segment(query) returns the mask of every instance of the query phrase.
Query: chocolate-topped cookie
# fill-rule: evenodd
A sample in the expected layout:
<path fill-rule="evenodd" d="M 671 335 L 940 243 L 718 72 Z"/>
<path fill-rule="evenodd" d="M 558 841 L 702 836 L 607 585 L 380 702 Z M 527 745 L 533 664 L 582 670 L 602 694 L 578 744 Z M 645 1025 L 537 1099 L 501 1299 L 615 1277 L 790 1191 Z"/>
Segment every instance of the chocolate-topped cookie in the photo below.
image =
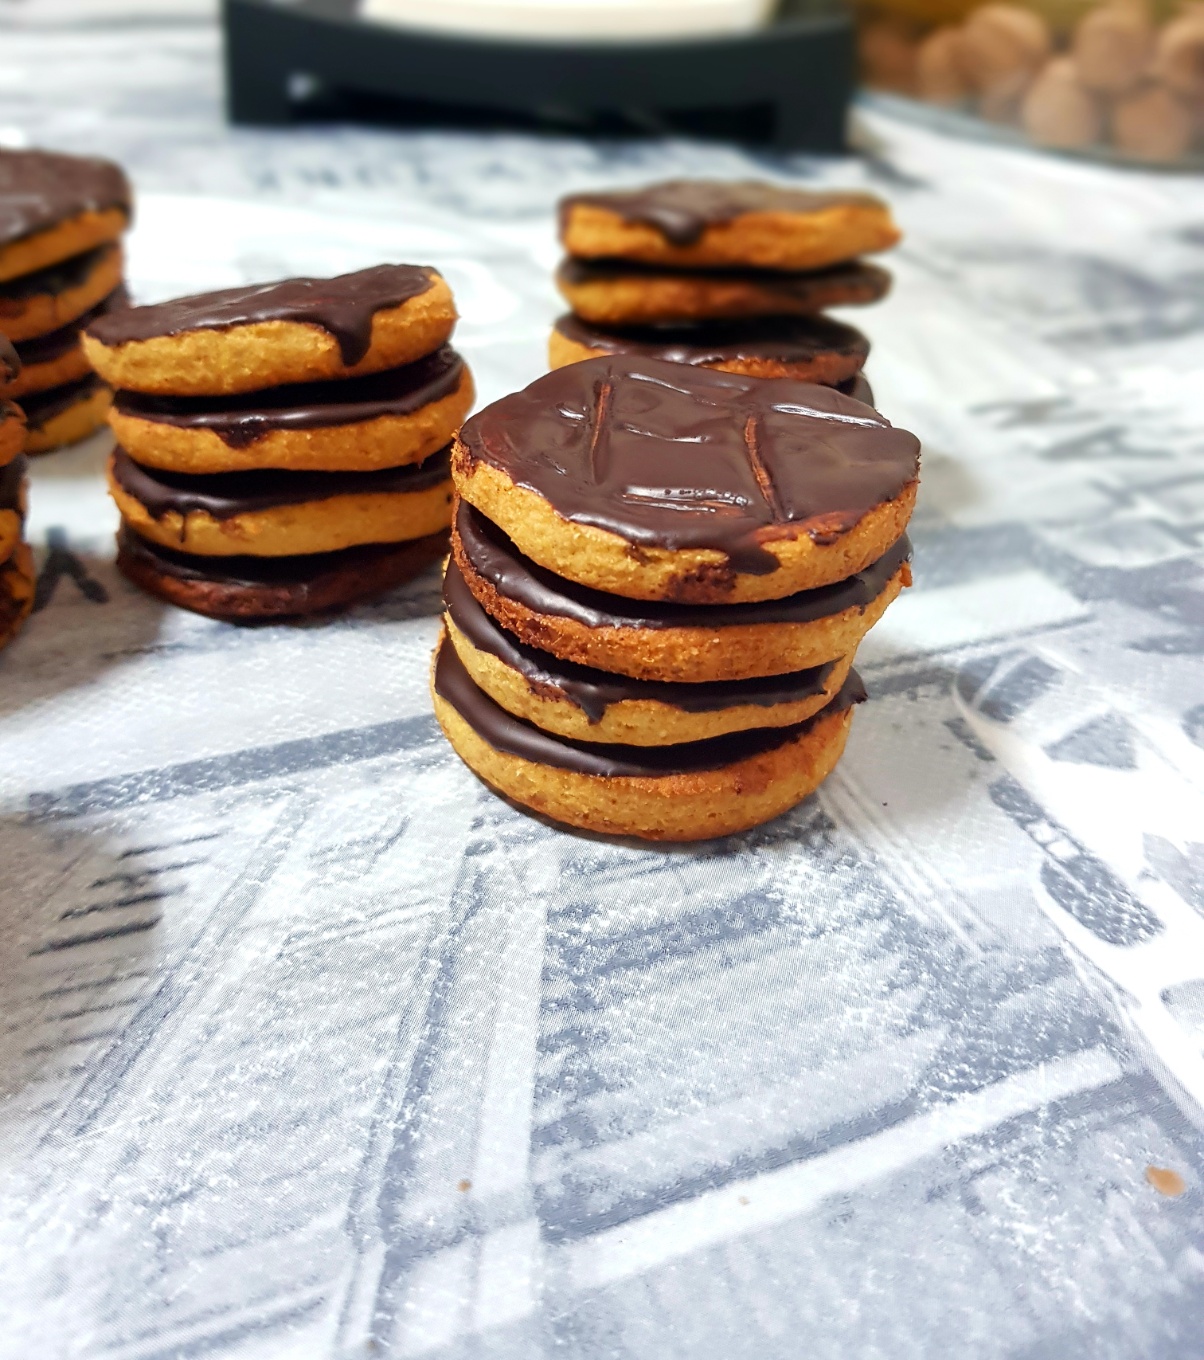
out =
<path fill-rule="evenodd" d="M 569 313 L 557 319 L 549 344 L 549 367 L 554 368 L 612 354 L 627 354 L 760 377 L 788 378 L 835 387 L 854 378 L 865 362 L 870 348 L 868 339 L 857 329 L 827 317 L 772 318 L 727 322 L 700 322 L 692 325 L 612 329 L 592 325 Z"/>
<path fill-rule="evenodd" d="M 116 307 L 128 305 L 128 294 L 122 285 L 84 315 L 50 332 L 22 342 L 16 348 L 22 363 L 21 377 L 10 385 L 10 394 L 15 398 L 72 382 L 90 373 L 91 369 L 80 343 L 80 332 L 93 319 Z"/>
<path fill-rule="evenodd" d="M 143 539 L 196 556 L 296 556 L 338 551 L 348 547 L 420 538 L 446 530 L 450 519 L 451 493 L 447 448 L 420 463 L 368 472 L 259 470 L 200 476 L 170 472 L 142 466 L 118 446 L 109 463 L 109 490 L 125 522 Z"/>
<path fill-rule="evenodd" d="M 437 647 L 432 669 L 432 692 L 436 717 L 457 754 L 489 785 L 530 809 L 567 824 L 600 833 L 666 841 L 700 840 L 743 830 L 775 817 L 811 793 L 833 768 L 843 749 L 853 706 L 866 697 L 859 678 L 851 671 L 840 691 L 814 716 L 791 726 L 748 729 L 694 742 L 646 746 L 579 741 L 548 733 L 506 711 L 475 684 L 446 635 Z"/>
<path fill-rule="evenodd" d="M 27 420 L 26 451 L 32 454 L 42 454 L 80 441 L 94 433 L 104 425 L 111 401 L 111 390 L 94 374 L 89 372 L 80 378 L 39 392 L 26 394 L 20 401 Z"/>
<path fill-rule="evenodd" d="M 330 279 L 300 278 L 191 296 L 151 306 L 130 308 L 95 321 L 84 334 L 84 346 L 95 369 L 115 387 L 168 396 L 235 395 L 273 386 L 359 376 L 410 363 L 440 347 L 450 336 L 457 317 L 449 288 L 437 271 L 427 266 L 383 265 Z"/>
<path fill-rule="evenodd" d="M 123 171 L 110 161 L 35 150 L 0 150 L 0 281 L 23 276 L 117 238 L 127 227 L 131 214 L 131 191 Z"/>
<path fill-rule="evenodd" d="M 780 598 L 847 578 L 876 560 L 902 536 L 915 501 L 920 443 L 871 409 L 831 389 L 784 379 L 762 379 L 623 355 L 568 365 L 484 409 L 465 424 L 455 446 L 451 467 L 458 492 L 504 530 L 523 554 L 558 575 L 599 590 L 634 598 L 719 603 Z"/>
<path fill-rule="evenodd" d="M 22 277 L 0 283 L 0 326 L 5 334 L 17 344 L 48 334 L 77 320 L 112 294 L 122 284 L 123 256 L 120 244 L 111 243 Z"/>
<path fill-rule="evenodd" d="M 627 599 L 569 582 L 524 557 L 504 533 L 473 507 L 460 500 L 453 515 L 452 544 L 454 567 L 481 606 L 519 641 L 567 661 L 635 678 L 691 683 L 735 680 L 801 671 L 854 653 L 862 638 L 910 580 L 911 546 L 905 534 L 875 562 L 843 581 L 783 598 L 736 604 L 688 604 Z"/>
<path fill-rule="evenodd" d="M 119 441 L 138 462 L 172 471 L 205 474 L 275 467 L 294 470 L 365 471 L 418 463 L 448 444 L 473 403 L 474 389 L 470 372 L 455 349 L 445 346 L 409 365 L 343 381 L 286 385 L 231 397 L 169 397 L 119 391 L 109 420 Z"/>
<path fill-rule="evenodd" d="M 560 237 L 570 256 L 586 259 L 621 259 L 699 267 L 749 266 L 790 270 L 814 269 L 893 246 L 900 237 L 887 205 L 875 196 L 859 192 L 806 190 L 756 181 L 681 180 L 654 184 L 639 189 L 569 195 L 560 204 Z"/>
<path fill-rule="evenodd" d="M 775 272 L 761 269 L 689 270 L 616 262 L 567 259 L 558 268 L 554 282 L 576 315 L 589 322 L 612 326 L 677 324 L 701 320 L 814 315 L 830 307 L 869 304 L 883 298 L 889 290 L 892 278 L 886 269 L 859 260 L 806 272 Z"/>

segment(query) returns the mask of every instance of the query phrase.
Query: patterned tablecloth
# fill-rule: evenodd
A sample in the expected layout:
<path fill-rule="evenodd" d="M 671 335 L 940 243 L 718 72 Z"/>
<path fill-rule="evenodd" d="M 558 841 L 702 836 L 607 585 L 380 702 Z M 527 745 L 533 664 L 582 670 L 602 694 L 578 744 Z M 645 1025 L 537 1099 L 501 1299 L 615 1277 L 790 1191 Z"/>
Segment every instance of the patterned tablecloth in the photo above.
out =
<path fill-rule="evenodd" d="M 130 167 L 140 195 L 129 269 L 139 299 L 400 258 L 445 270 L 463 307 L 460 341 L 487 401 L 539 374 L 554 301 L 553 200 L 569 188 L 706 172 L 863 184 L 890 197 L 907 232 L 890 301 L 856 318 L 874 337 L 870 371 L 883 411 L 925 440 L 915 583 L 861 650 L 871 701 L 858 712 L 846 760 L 818 796 L 765 829 L 704 847 L 653 849 L 559 832 L 493 798 L 451 755 L 430 714 L 425 675 L 439 607 L 436 575 L 328 625 L 236 630 L 139 597 L 114 573 L 101 437 L 35 467 L 31 532 L 42 547 L 41 610 L 0 664 L 0 1357 L 76 1360 L 341 1360 L 369 1356 L 905 1360 L 1204 1356 L 1204 397 L 1204 187 L 1198 179 L 1127 173 L 951 141 L 862 112 L 863 160 L 835 165 L 682 144 L 316 128 L 231 132 L 220 119 L 216 32 L 206 19 L 60 27 L 66 0 L 0 1 L 0 141 L 109 153 Z"/>

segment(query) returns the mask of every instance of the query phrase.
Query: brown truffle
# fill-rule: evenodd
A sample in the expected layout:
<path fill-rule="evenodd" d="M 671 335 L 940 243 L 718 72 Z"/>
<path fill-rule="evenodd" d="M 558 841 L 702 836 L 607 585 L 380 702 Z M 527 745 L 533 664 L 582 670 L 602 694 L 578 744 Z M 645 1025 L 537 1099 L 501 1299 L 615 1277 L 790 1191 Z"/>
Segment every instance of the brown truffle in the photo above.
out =
<path fill-rule="evenodd" d="M 1150 84 L 1119 101 L 1113 109 L 1111 124 L 1112 138 L 1117 149 L 1135 157 L 1155 161 L 1173 161 L 1187 154 L 1193 139 L 1193 115 L 1189 107 L 1162 85 Z"/>
<path fill-rule="evenodd" d="M 1022 119 L 1025 130 L 1034 141 L 1053 147 L 1072 148 L 1087 146 L 1099 140 L 1103 127 L 1103 112 L 1098 98 L 1082 86 L 1078 79 L 1073 59 L 1061 57 L 1049 62 L 1033 84 L 1023 102 Z"/>
<path fill-rule="evenodd" d="M 1144 8 L 1130 0 L 1119 0 L 1088 13 L 1077 26 L 1072 41 L 1072 53 L 1079 81 L 1086 89 L 1102 94 L 1119 95 L 1133 88 L 1140 80 L 1148 64 L 1153 46 L 1153 32 Z"/>
<path fill-rule="evenodd" d="M 962 34 L 960 29 L 946 26 L 929 35 L 920 46 L 917 53 L 916 78 L 918 93 L 923 100 L 946 106 L 956 106 L 966 101 L 972 92 L 962 64 L 961 55 Z"/>
<path fill-rule="evenodd" d="M 980 95 L 992 95 L 997 99 L 1009 93 L 1019 95 L 1029 84 L 1049 56 L 1052 44 L 1049 29 L 1043 18 L 1029 10 L 1009 4 L 991 4 L 974 11 L 961 30 L 960 60 L 967 77 Z"/>

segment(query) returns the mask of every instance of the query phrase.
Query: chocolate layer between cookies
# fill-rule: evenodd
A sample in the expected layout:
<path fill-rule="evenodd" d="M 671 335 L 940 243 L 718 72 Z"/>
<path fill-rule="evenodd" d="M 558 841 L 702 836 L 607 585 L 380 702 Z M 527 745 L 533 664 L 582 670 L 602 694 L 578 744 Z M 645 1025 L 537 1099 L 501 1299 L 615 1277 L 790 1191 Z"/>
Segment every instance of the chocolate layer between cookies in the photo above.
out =
<path fill-rule="evenodd" d="M 12 343 L 8 341 L 6 337 L 0 334 L 0 389 L 18 376 L 21 366 L 21 360 Z"/>
<path fill-rule="evenodd" d="M 463 360 L 454 349 L 446 345 L 414 363 L 362 377 L 323 382 L 284 385 L 241 395 L 217 397 L 160 397 L 120 390 L 114 397 L 117 414 L 181 429 L 212 432 L 231 448 L 245 448 L 277 430 L 300 430 L 356 424 L 385 417 L 408 416 L 456 391 L 466 370 Z"/>
<path fill-rule="evenodd" d="M 92 321 L 109 312 L 129 305 L 129 295 L 123 284 L 94 307 L 74 320 L 50 332 L 18 343 L 16 348 L 22 362 L 27 367 L 51 363 L 61 358 L 79 345 L 80 334 Z"/>
<path fill-rule="evenodd" d="M 19 511 L 22 507 L 24 483 L 28 468 L 28 459 L 20 454 L 0 467 L 0 510 L 15 510 Z"/>
<path fill-rule="evenodd" d="M 94 373 L 90 373 L 77 380 L 22 397 L 21 405 L 25 412 L 29 430 L 33 432 L 41 429 L 57 416 L 91 397 L 105 386 Z"/>
<path fill-rule="evenodd" d="M 445 635 L 436 654 L 433 688 L 488 745 L 504 754 L 581 774 L 607 778 L 653 778 L 719 769 L 788 744 L 826 718 L 844 711 L 865 699 L 864 685 L 853 670 L 839 692 L 821 712 L 799 724 L 776 728 L 755 728 L 694 742 L 663 746 L 636 746 L 585 742 L 552 735 L 507 712 L 474 683 Z"/>

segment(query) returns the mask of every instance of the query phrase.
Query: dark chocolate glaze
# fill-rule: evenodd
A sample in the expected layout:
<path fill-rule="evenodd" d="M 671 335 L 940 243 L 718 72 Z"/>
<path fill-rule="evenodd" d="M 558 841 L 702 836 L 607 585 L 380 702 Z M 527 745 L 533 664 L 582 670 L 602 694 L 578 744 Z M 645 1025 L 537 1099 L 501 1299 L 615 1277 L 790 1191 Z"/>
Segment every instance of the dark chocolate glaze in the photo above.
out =
<path fill-rule="evenodd" d="M 219 520 L 275 508 L 321 501 L 335 496 L 410 493 L 424 490 L 449 479 L 450 445 L 418 464 L 367 472 L 317 472 L 270 469 L 203 475 L 174 473 L 146 467 L 135 462 L 119 445 L 114 452 L 112 469 L 115 482 L 158 520 L 173 512 L 183 516 L 200 512 Z"/>
<path fill-rule="evenodd" d="M 837 206 L 857 206 L 881 210 L 886 205 L 870 194 L 845 191 L 809 191 L 758 181 L 677 180 L 653 184 L 636 190 L 573 194 L 560 201 L 560 219 L 562 236 L 575 205 L 587 205 L 602 208 L 629 222 L 636 222 L 653 227 L 674 245 L 687 246 L 696 243 L 710 226 L 726 224 L 747 213 L 778 213 L 813 214 Z"/>
<path fill-rule="evenodd" d="M 873 407 L 875 403 L 874 393 L 871 386 L 863 373 L 859 373 L 837 385 L 837 390 L 866 405 Z"/>
<path fill-rule="evenodd" d="M 895 498 L 918 474 L 919 442 L 912 434 L 894 427 L 874 410 L 829 388 L 787 379 L 765 379 L 620 354 L 564 366 L 484 409 L 465 424 L 459 438 L 469 454 L 544 498 L 562 518 L 612 532 L 638 548 L 717 550 L 736 572 L 765 575 L 778 569 L 778 560 L 762 545 L 793 525 L 819 542 L 832 542 L 878 505 Z"/>
<path fill-rule="evenodd" d="M 682 773 L 716 770 L 786 745 L 827 717 L 845 710 L 866 698 L 863 683 L 853 670 L 840 691 L 822 711 L 803 722 L 786 727 L 752 729 L 689 743 L 649 747 L 585 742 L 552 735 L 508 713 L 475 685 L 446 636 L 442 637 L 437 653 L 434 674 L 434 689 L 488 745 L 505 754 L 578 773 L 600 777 L 665 777 Z"/>
<path fill-rule="evenodd" d="M 393 556 L 408 545 L 382 544 L 358 546 L 325 553 L 274 557 L 242 555 L 223 557 L 193 555 L 170 549 L 141 538 L 123 522 L 118 534 L 118 545 L 121 552 L 139 560 L 157 572 L 186 582 L 209 582 L 252 589 L 303 586 L 341 572 L 370 568 L 373 563 Z M 412 541 L 415 546 L 430 544 L 433 551 L 432 561 L 437 556 L 438 540 L 446 538 L 445 534 Z"/>
<path fill-rule="evenodd" d="M 755 268 L 708 270 L 701 277 L 696 270 L 628 261 L 589 261 L 567 258 L 558 266 L 557 279 L 567 287 L 577 287 L 601 282 L 670 276 L 704 279 L 708 281 L 744 284 L 762 291 L 770 290 L 781 298 L 790 311 L 805 310 L 810 299 L 822 297 L 824 306 L 838 305 L 836 300 L 873 301 L 885 296 L 891 285 L 890 272 L 875 264 L 854 260 L 811 271 L 774 271 Z"/>
<path fill-rule="evenodd" d="M 4 336 L 0 334 L 0 385 L 18 377 L 21 367 L 20 358 L 14 346 Z"/>
<path fill-rule="evenodd" d="M 520 674 L 536 692 L 553 690 L 584 712 L 592 723 L 599 722 L 610 705 L 633 700 L 655 701 L 691 713 L 712 712 L 740 705 L 767 707 L 803 700 L 821 694 L 836 662 L 785 675 L 741 680 L 694 683 L 661 682 L 624 677 L 560 659 L 522 643 L 493 620 L 472 594 L 454 560 L 448 563 L 444 584 L 444 599 L 449 616 L 463 635 L 479 650 L 489 653 Z"/>
<path fill-rule="evenodd" d="M 596 326 L 568 313 L 558 318 L 554 328 L 568 340 L 606 353 L 629 354 L 694 365 L 706 365 L 745 360 L 765 360 L 789 364 L 807 363 L 831 354 L 865 363 L 871 343 L 858 329 L 825 316 L 763 318 L 731 321 L 707 320 L 686 325 L 607 328 Z"/>
<path fill-rule="evenodd" d="M 372 319 L 376 312 L 397 306 L 429 290 L 437 276 L 434 270 L 424 266 L 386 264 L 329 279 L 297 278 L 188 296 L 159 304 L 132 308 L 94 322 L 88 334 L 108 347 L 195 331 L 277 321 L 315 325 L 336 339 L 344 364 L 350 367 L 363 359 L 371 345 Z"/>
<path fill-rule="evenodd" d="M 103 262 L 105 257 L 118 249 L 114 244 L 106 244 L 34 272 L 0 283 L 0 298 L 20 302 L 42 295 L 54 296 L 80 288 Z"/>
<path fill-rule="evenodd" d="M 89 211 L 97 212 L 117 208 L 129 217 L 131 213 L 131 190 L 125 175 L 114 162 L 97 158 L 83 158 L 36 150 L 22 151 L 0 151 L 0 245 L 8 244 L 53 227 L 68 219 Z"/>
<path fill-rule="evenodd" d="M 0 468 L 0 510 L 16 510 L 20 508 L 21 494 L 25 476 L 27 471 L 27 458 L 23 455 L 18 455 Z"/>
<path fill-rule="evenodd" d="M 13 402 L 5 399 L 0 399 L 0 426 L 11 420 L 17 420 L 24 421 L 22 409 Z"/>
<path fill-rule="evenodd" d="M 129 294 L 122 284 L 98 305 L 75 320 L 56 330 L 18 344 L 17 351 L 25 366 L 52 363 L 78 346 L 80 333 L 92 320 L 113 310 L 129 305 Z"/>
<path fill-rule="evenodd" d="M 25 412 L 28 426 L 31 430 L 43 427 L 52 419 L 78 403 L 87 399 L 104 384 L 95 374 L 90 373 L 78 379 L 40 392 L 22 395 L 20 403 Z"/>
<path fill-rule="evenodd" d="M 702 628 L 707 630 L 754 625 L 813 622 L 855 607 L 863 611 L 879 596 L 900 567 L 911 559 L 911 544 L 905 534 L 877 562 L 841 582 L 778 599 L 729 605 L 702 605 L 634 600 L 590 589 L 557 576 L 524 557 L 505 534 L 477 510 L 461 500 L 454 519 L 454 533 L 473 568 L 503 596 L 536 613 L 567 618 L 589 628 Z"/>
<path fill-rule="evenodd" d="M 164 398 L 123 391 L 116 395 L 115 408 L 121 414 L 177 428 L 211 431 L 232 448 L 245 448 L 276 430 L 296 430 L 359 423 L 385 416 L 407 416 L 457 390 L 464 370 L 463 359 L 448 345 L 412 364 L 359 378 L 281 386 L 233 397 Z"/>

